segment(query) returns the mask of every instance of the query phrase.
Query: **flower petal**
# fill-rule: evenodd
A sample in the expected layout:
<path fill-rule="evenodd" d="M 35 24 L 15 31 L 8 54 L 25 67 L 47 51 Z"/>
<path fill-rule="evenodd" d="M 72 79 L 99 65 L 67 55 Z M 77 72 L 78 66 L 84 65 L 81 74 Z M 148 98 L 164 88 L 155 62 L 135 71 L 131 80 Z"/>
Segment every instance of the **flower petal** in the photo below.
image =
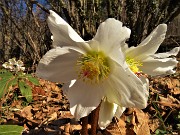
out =
<path fill-rule="evenodd" d="M 101 129 L 104 129 L 111 123 L 112 119 L 115 115 L 116 111 L 118 107 L 118 105 L 113 103 L 108 102 L 106 99 L 106 98 L 102 100 L 100 107 L 99 117 L 98 124 Z"/>
<path fill-rule="evenodd" d="M 62 89 L 64 94 L 67 95 L 68 92 L 71 87 L 75 84 L 76 80 L 77 79 L 74 79 L 68 82 L 64 83 Z"/>
<path fill-rule="evenodd" d="M 61 46 L 70 45 L 74 43 L 74 41 L 79 42 L 84 42 L 84 41 L 73 29 L 70 25 L 57 14 L 54 11 L 50 10 L 50 15 L 49 15 L 47 20 L 48 24 L 49 27 L 53 35 L 53 40 L 58 42 L 54 42 L 54 46 Z"/>
<path fill-rule="evenodd" d="M 177 66 L 178 60 L 177 62 L 176 58 L 170 58 L 158 59 L 150 58 L 149 56 L 149 58 L 143 61 L 143 66 L 141 67 L 139 67 L 142 72 L 152 76 L 161 75 L 166 75 L 175 73 L 175 71 L 173 69 Z"/>
<path fill-rule="evenodd" d="M 50 81 L 57 82 L 66 82 L 71 80 L 77 78 L 76 72 L 75 69 L 76 63 L 79 56 L 79 53 L 75 51 L 68 48 L 63 48 L 57 47 L 53 49 L 52 49 L 46 53 L 40 61 L 36 71 L 37 76 L 41 78 L 46 79 Z"/>
<path fill-rule="evenodd" d="M 175 56 L 179 53 L 180 49 L 180 47 L 176 47 L 174 48 L 170 51 L 165 53 L 159 53 L 152 55 L 150 55 L 154 58 L 166 58 L 170 56 Z"/>
<path fill-rule="evenodd" d="M 125 61 L 125 57 L 123 52 L 120 50 L 122 49 L 117 46 L 114 46 L 114 48 L 111 48 L 111 51 L 107 53 L 108 52 L 104 52 L 108 57 L 116 62 L 122 66 L 122 67 L 127 68 L 128 66 Z M 100 45 L 99 42 L 95 40 L 92 40 L 87 42 L 92 48 L 92 50 L 101 51 L 102 51 L 100 47 L 99 49 Z"/>
<path fill-rule="evenodd" d="M 167 25 L 165 24 L 161 24 L 159 25 L 158 25 L 150 35 L 141 43 L 136 47 L 132 47 L 126 50 L 126 56 L 133 58 L 137 60 L 142 60 L 146 58 L 147 58 L 147 56 L 154 54 L 158 49 L 161 43 L 162 43 L 165 38 L 166 31 L 167 29 Z"/>
<path fill-rule="evenodd" d="M 148 90 L 144 92 L 146 92 L 145 96 L 148 96 L 145 98 L 148 98 L 149 92 L 148 94 L 149 88 L 149 82 L 148 78 L 147 78 L 143 76 L 139 76 L 138 78 L 142 81 L 144 89 Z"/>
<path fill-rule="evenodd" d="M 128 66 L 126 62 L 124 54 L 121 50 L 121 48 L 115 48 L 111 50 L 112 51 L 108 53 L 109 57 L 120 65 L 125 69 L 129 67 Z"/>
<path fill-rule="evenodd" d="M 143 86 L 143 83 L 129 68 L 125 70 L 121 67 L 118 65 L 116 65 L 115 69 L 108 80 L 105 84 L 106 96 L 108 101 L 114 103 L 118 104 L 119 106 L 128 107 L 136 107 L 141 109 L 146 107 L 147 106 L 147 102 L 148 92 L 147 88 Z"/>
<path fill-rule="evenodd" d="M 116 111 L 115 116 L 119 118 L 123 113 L 126 109 L 125 107 L 118 106 L 117 110 Z"/>
<path fill-rule="evenodd" d="M 9 59 L 9 64 L 14 65 L 16 65 L 17 61 L 16 62 L 16 58 L 11 58 L 13 59 Z"/>
<path fill-rule="evenodd" d="M 112 52 L 110 51 L 114 49 L 114 47 L 120 47 L 120 43 L 125 42 L 125 40 L 129 38 L 130 36 L 131 31 L 127 27 L 123 27 L 121 22 L 112 18 L 110 18 L 105 21 L 106 22 L 101 23 L 94 38 L 91 40 L 94 40 L 98 42 L 99 42 L 100 48 L 102 50 L 106 53 Z M 98 47 L 93 45 L 90 47 L 94 48 L 92 47 Z"/>
<path fill-rule="evenodd" d="M 70 110 L 72 114 L 78 121 L 81 118 L 86 116 L 90 114 L 90 112 L 94 110 L 99 105 L 104 94 L 102 89 L 101 85 L 94 85 L 87 83 L 84 82 L 80 80 L 77 80 L 69 89 L 67 93 L 67 96 L 70 103 Z"/>
<path fill-rule="evenodd" d="M 74 30 L 70 25 L 57 14 L 54 11 L 50 10 L 50 15 L 49 15 L 47 20 L 48 24 L 49 27 L 51 32 L 53 35 L 52 40 L 53 38 L 53 45 L 54 47 L 59 46 L 61 47 L 66 46 L 72 46 L 82 48 L 86 50 L 87 49 L 89 49 L 89 47 L 87 43 L 85 43 L 85 42 Z"/>

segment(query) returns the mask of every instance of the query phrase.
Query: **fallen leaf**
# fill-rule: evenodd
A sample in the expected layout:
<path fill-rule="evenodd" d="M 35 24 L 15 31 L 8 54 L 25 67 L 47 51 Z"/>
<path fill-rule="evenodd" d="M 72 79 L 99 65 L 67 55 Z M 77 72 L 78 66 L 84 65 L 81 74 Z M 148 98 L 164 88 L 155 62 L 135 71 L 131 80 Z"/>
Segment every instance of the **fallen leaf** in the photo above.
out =
<path fill-rule="evenodd" d="M 123 119 L 124 116 L 121 116 L 121 118 L 115 118 L 115 122 L 111 122 L 111 124 L 106 128 L 104 133 L 102 134 L 105 135 L 134 135 L 134 131 L 133 133 L 132 129 L 130 129 L 129 125 L 125 123 L 127 122 L 124 121 L 124 117 Z"/>
<path fill-rule="evenodd" d="M 34 119 L 33 118 L 33 116 L 31 112 L 32 108 L 32 106 L 28 106 L 24 107 L 21 111 L 21 116 L 30 120 Z"/>
<path fill-rule="evenodd" d="M 149 126 L 151 131 L 153 132 L 157 131 L 155 130 L 158 129 L 160 125 L 161 122 L 160 121 L 157 117 L 156 119 L 150 119 L 149 122 Z"/>
<path fill-rule="evenodd" d="M 57 112 L 55 112 L 51 114 L 48 119 L 48 123 L 50 121 L 52 121 L 57 119 Z"/>
<path fill-rule="evenodd" d="M 150 130 L 148 125 L 149 119 L 149 118 L 148 114 L 143 112 L 142 110 L 134 108 L 136 109 L 133 110 L 135 110 L 134 114 L 135 118 L 137 121 L 136 122 L 136 126 L 135 124 L 133 129 L 136 134 L 137 135 L 150 135 Z"/>

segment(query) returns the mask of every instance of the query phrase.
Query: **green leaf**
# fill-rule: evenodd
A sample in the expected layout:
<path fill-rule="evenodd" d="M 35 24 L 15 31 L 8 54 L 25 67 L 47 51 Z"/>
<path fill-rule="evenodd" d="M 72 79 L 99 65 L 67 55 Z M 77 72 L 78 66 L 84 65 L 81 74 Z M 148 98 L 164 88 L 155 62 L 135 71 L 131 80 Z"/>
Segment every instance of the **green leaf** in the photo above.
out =
<path fill-rule="evenodd" d="M 0 135 L 21 135 L 24 128 L 22 126 L 14 125 L 0 125 Z"/>
<path fill-rule="evenodd" d="M 0 78 L 1 78 L 5 75 L 14 75 L 12 73 L 4 69 L 0 70 Z"/>
<path fill-rule="evenodd" d="M 17 84 L 17 79 L 12 73 L 7 71 L 8 70 L 0 70 L 0 98 L 2 98 L 5 93 L 6 95 L 6 93 L 10 86 Z"/>
<path fill-rule="evenodd" d="M 26 76 L 28 80 L 34 84 L 35 85 L 39 85 L 39 81 L 35 76 L 34 78 L 31 74 L 27 74 Z"/>
<path fill-rule="evenodd" d="M 156 135 L 163 135 L 168 132 L 165 131 L 165 130 L 157 129 L 155 132 Z"/>
<path fill-rule="evenodd" d="M 28 102 L 31 102 L 32 100 L 32 88 L 28 85 L 22 80 L 19 81 L 19 86 L 22 96 L 24 96 Z"/>

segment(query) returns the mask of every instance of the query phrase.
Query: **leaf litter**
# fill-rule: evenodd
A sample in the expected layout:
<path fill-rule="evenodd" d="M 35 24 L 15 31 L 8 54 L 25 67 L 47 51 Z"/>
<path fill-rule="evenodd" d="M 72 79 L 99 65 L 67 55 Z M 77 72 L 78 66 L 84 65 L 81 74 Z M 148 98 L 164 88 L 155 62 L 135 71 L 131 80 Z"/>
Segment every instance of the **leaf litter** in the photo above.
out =
<path fill-rule="evenodd" d="M 80 134 L 81 126 L 81 122 L 75 121 L 69 110 L 69 103 L 66 97 L 63 93 L 61 88 L 59 84 L 54 83 L 40 79 L 40 86 L 36 86 L 31 83 L 33 98 L 33 102 L 27 103 L 22 95 L 21 97 L 20 91 L 17 87 L 13 87 L 13 92 L 9 93 L 8 96 L 4 97 L 6 99 L 1 99 L 1 101 L 7 101 L 0 104 L 1 109 L 0 112 L 0 124 L 3 125 L 19 125 L 24 127 L 22 135 L 39 135 L 43 134 L 58 135 L 63 134 L 67 135 L 74 134 Z M 180 75 L 179 65 L 178 70 L 176 74 L 170 76 L 162 77 L 149 78 L 150 82 L 150 94 L 148 104 L 146 108 L 142 110 L 134 108 L 127 108 L 123 115 L 119 118 L 115 117 L 110 125 L 104 130 L 98 129 L 97 134 L 100 135 L 133 135 L 168 134 L 176 135 L 180 134 Z M 88 128 L 90 129 L 90 124 Z"/>

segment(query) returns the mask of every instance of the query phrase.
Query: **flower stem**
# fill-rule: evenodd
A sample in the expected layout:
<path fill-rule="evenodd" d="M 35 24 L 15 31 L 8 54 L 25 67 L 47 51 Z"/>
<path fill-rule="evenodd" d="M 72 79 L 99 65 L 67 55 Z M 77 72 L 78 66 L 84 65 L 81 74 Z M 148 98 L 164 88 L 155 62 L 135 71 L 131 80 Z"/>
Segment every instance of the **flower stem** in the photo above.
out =
<path fill-rule="evenodd" d="M 82 127 L 81 134 L 84 135 L 88 135 L 88 116 L 84 117 L 82 119 Z"/>
<path fill-rule="evenodd" d="M 96 135 L 96 132 L 98 124 L 98 118 L 99 116 L 100 104 L 96 109 L 92 111 L 91 116 L 91 135 Z"/>

